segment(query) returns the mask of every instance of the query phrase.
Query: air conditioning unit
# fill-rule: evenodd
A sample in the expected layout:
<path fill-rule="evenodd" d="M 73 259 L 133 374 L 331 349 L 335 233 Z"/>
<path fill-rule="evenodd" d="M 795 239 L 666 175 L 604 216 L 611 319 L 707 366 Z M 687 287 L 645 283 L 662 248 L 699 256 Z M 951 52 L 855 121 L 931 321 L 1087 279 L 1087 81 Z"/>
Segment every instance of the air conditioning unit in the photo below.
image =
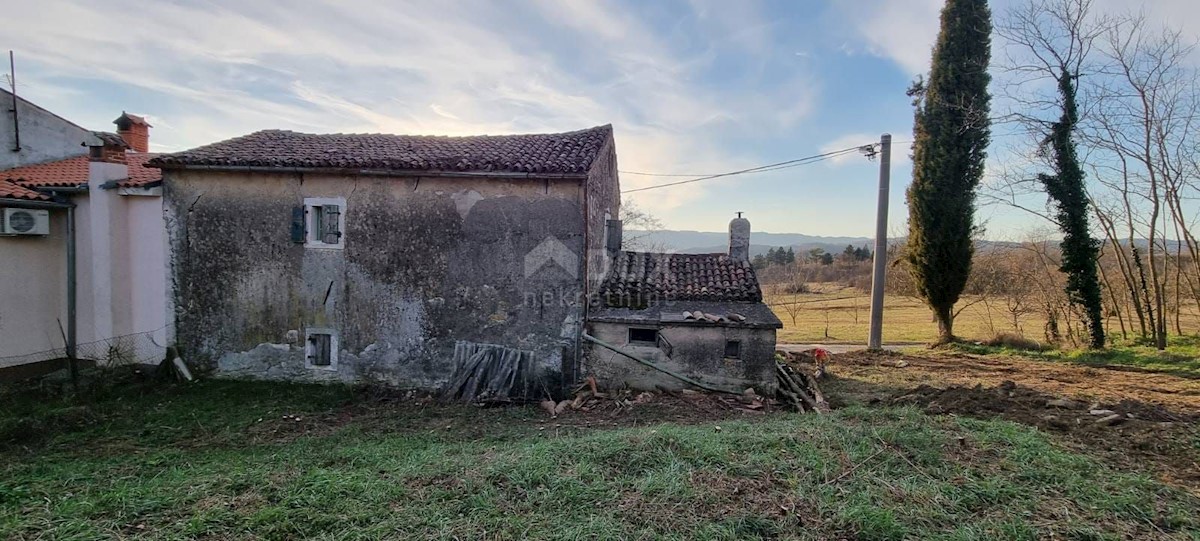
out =
<path fill-rule="evenodd" d="M 39 210 L 16 208 L 4 208 L 0 228 L 0 234 L 7 235 L 49 235 L 49 212 L 45 210 Z"/>

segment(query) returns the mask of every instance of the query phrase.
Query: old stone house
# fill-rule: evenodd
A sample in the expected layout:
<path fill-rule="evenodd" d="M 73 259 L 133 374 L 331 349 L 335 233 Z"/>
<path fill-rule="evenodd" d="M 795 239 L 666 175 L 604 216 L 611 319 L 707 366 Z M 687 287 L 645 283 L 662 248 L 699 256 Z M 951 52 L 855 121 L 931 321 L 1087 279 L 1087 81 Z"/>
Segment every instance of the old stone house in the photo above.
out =
<path fill-rule="evenodd" d="M 656 365 L 659 369 L 642 366 L 604 348 L 591 348 L 587 366 L 605 386 L 628 386 L 636 389 L 681 388 L 682 381 L 664 372 L 661 368 L 714 388 L 737 391 L 753 386 L 761 394 L 771 395 L 775 388 L 775 360 L 776 332 L 783 324 L 764 302 L 759 284 L 749 258 L 750 223 L 739 215 L 730 223 L 729 253 L 693 254 L 619 252 L 596 300 L 599 306 L 589 314 L 589 330 L 595 338 Z"/>
<path fill-rule="evenodd" d="M 123 113 L 116 121 L 118 133 L 87 130 L 25 99 L 0 90 L 0 102 L 16 104 L 7 108 L 9 117 L 0 127 L 0 292 L 0 380 L 38 374 L 62 365 L 62 359 L 73 351 L 78 357 L 97 362 L 153 362 L 162 359 L 169 336 L 167 324 L 165 236 L 159 170 L 143 167 L 149 157 L 149 124 L 142 117 Z"/>
<path fill-rule="evenodd" d="M 735 219 L 729 254 L 682 255 L 622 252 L 616 149 L 610 125 L 566 133 L 459 137 L 353 134 L 318 135 L 268 130 L 157 158 L 150 165 L 162 168 L 169 246 L 169 266 L 177 345 L 188 364 L 219 377 L 320 382 L 356 382 L 445 392 L 460 397 L 531 398 L 563 395 L 586 374 L 595 374 L 606 384 L 646 387 L 664 383 L 635 362 L 597 355 L 585 337 L 604 337 L 640 356 L 728 388 L 773 389 L 775 329 L 781 324 L 765 305 L 748 259 L 749 223 Z"/>
<path fill-rule="evenodd" d="M 404 388 L 440 389 L 480 350 L 500 351 L 522 362 L 519 377 L 527 386 L 517 393 L 558 393 L 578 376 L 588 295 L 596 293 L 603 277 L 587 254 L 605 255 L 606 223 L 619 212 L 619 189 L 612 127 L 602 126 L 568 133 L 457 137 L 356 134 L 318 135 L 268 130 L 157 158 L 151 164 L 162 169 L 170 251 L 169 264 L 177 343 L 186 362 L 221 377 L 327 382 L 365 382 Z"/>

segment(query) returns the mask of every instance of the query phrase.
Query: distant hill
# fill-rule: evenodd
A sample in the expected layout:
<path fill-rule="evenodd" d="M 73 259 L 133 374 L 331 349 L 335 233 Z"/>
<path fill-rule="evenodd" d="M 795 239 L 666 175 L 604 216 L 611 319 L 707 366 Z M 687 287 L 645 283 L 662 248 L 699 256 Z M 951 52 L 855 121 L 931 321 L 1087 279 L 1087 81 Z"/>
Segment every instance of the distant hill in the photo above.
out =
<path fill-rule="evenodd" d="M 630 237 L 641 237 L 641 241 L 649 247 L 666 249 L 666 251 L 684 253 L 719 253 L 726 252 L 728 248 L 728 232 L 707 232 L 684 230 L 663 230 L 648 232 L 628 229 L 625 234 Z M 842 252 L 847 245 L 873 247 L 873 239 L 865 237 L 831 237 L 789 233 L 776 233 L 752 232 L 750 253 L 752 257 L 761 254 L 766 254 L 769 249 L 779 247 L 792 247 L 797 254 L 817 248 L 836 254 Z M 994 248 L 1012 248 L 1021 243 L 1006 241 L 982 240 L 977 242 L 977 247 L 982 250 Z M 1160 241 L 1160 246 L 1165 245 L 1168 251 L 1173 252 L 1179 248 L 1179 241 L 1175 240 Z M 1134 243 L 1142 250 L 1147 250 L 1149 242 L 1144 239 L 1139 239 Z M 889 244 L 903 243 L 905 238 L 889 238 Z M 1053 245 L 1057 246 L 1057 241 L 1050 241 Z M 1120 244 L 1127 245 L 1127 240 Z"/>
<path fill-rule="evenodd" d="M 630 230 L 626 234 L 632 237 L 642 237 L 642 242 L 652 246 L 660 246 L 669 251 L 684 253 L 711 253 L 726 252 L 728 245 L 728 232 L 712 232 L 665 230 L 650 232 Z M 791 247 L 798 252 L 819 248 L 829 252 L 840 253 L 847 245 L 862 246 L 870 246 L 873 240 L 863 237 L 829 237 L 800 234 L 753 232 L 751 236 L 752 243 L 750 251 L 752 256 L 765 253 L 772 247 Z"/>

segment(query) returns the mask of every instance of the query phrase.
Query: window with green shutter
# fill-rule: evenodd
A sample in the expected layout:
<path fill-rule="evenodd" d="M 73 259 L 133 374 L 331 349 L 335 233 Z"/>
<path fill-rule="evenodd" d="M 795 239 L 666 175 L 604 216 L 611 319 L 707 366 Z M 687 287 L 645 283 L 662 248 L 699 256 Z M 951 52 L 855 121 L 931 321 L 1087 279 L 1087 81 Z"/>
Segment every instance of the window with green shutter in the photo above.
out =
<path fill-rule="evenodd" d="M 306 247 L 315 248 L 343 248 L 345 218 L 344 214 L 345 202 L 344 198 L 306 198 L 304 209 L 305 218 L 302 223 L 305 229 L 304 240 Z M 293 225 L 293 238 L 295 238 L 295 225 Z"/>

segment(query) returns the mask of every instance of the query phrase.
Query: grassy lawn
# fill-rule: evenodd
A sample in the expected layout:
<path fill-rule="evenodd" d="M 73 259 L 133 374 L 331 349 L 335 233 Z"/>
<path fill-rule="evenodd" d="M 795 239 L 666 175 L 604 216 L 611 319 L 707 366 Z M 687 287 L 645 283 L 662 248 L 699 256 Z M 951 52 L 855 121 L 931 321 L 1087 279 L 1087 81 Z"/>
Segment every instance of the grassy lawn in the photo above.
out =
<path fill-rule="evenodd" d="M 183 386 L 136 388 L 82 407 L 9 396 L 0 418 L 3 464 L 0 468 L 0 539 L 225 539 L 536 538 L 559 539 L 1032 539 L 1050 536 L 1067 539 L 1200 539 L 1199 499 L 1140 475 L 1115 471 L 1089 457 L 1067 451 L 1034 429 L 1005 421 L 926 415 L 912 408 L 845 408 L 827 416 L 776 414 L 682 424 L 627 426 L 622 418 L 588 419 L 580 412 L 550 422 L 537 408 L 482 409 L 401 401 L 380 402 L 345 388 L 215 381 Z"/>

